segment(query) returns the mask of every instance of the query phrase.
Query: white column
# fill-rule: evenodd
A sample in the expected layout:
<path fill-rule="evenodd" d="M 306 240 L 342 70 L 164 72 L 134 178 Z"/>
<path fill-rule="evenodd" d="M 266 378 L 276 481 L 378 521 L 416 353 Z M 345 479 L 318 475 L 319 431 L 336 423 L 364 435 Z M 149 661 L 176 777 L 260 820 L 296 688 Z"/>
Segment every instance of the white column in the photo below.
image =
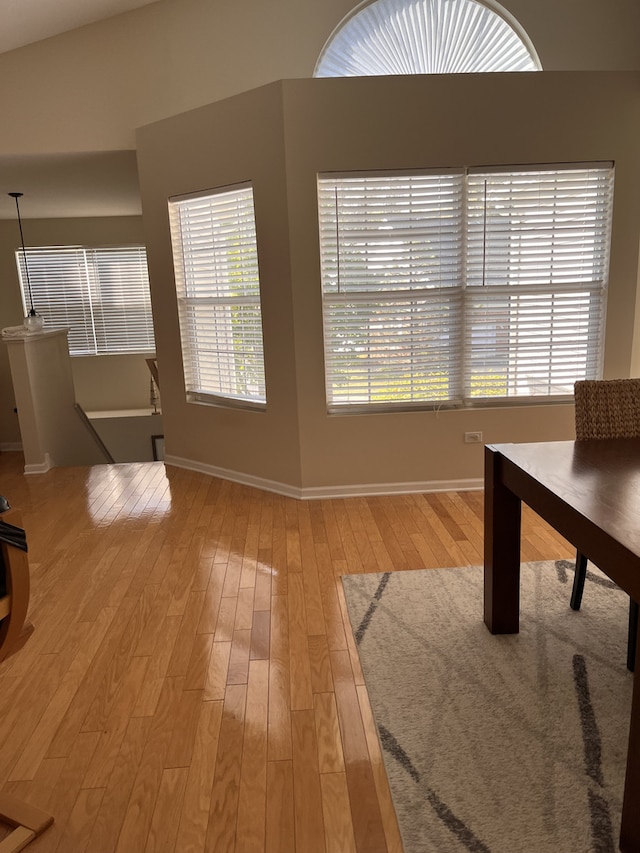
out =
<path fill-rule="evenodd" d="M 55 466 L 86 465 L 104 462 L 105 458 L 75 410 L 75 391 L 67 338 L 68 329 L 31 332 L 20 327 L 2 329 L 2 338 L 7 345 L 25 461 L 25 474 L 43 473 Z"/>

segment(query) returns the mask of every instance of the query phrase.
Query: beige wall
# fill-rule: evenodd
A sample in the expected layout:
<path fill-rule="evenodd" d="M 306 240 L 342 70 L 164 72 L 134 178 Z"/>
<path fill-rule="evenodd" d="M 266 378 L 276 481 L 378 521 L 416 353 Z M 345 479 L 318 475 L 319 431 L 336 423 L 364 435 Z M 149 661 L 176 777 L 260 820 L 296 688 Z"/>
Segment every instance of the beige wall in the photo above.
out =
<path fill-rule="evenodd" d="M 281 87 L 274 84 L 140 131 L 138 153 L 153 303 L 158 309 L 154 316 L 167 454 L 286 483 L 301 483 L 297 419 L 297 402 L 289 248 Z M 185 397 L 172 258 L 168 228 L 167 199 L 174 195 L 249 180 L 254 182 L 261 282 L 266 296 L 263 304 L 268 410 L 259 412 L 187 403 Z"/>
<path fill-rule="evenodd" d="M 78 151 L 103 151 L 133 148 L 135 128 L 283 78 L 310 78 L 322 47 L 341 20 L 357 5 L 353 0 L 163 0 L 131 12 L 0 56 L 0 72 L 3 127 L 0 139 L 0 155 Z M 640 70 L 640 3 L 633 0 L 505 0 L 501 4 L 517 18 L 535 44 L 545 70 Z"/>
<path fill-rule="evenodd" d="M 154 461 L 153 454 L 153 437 L 163 435 L 162 415 L 150 413 L 135 417 L 130 416 L 114 417 L 91 417 L 91 424 L 109 451 L 116 463 Z"/>
<path fill-rule="evenodd" d="M 616 185 L 604 376 L 627 376 L 631 370 L 637 293 L 640 222 L 640 163 L 635 144 L 640 135 L 640 73 L 562 73 L 283 81 L 141 129 L 137 138 L 143 209 L 158 330 L 158 356 L 162 374 L 167 454 L 197 464 L 264 478 L 311 492 L 327 487 L 465 482 L 482 476 L 482 448 L 463 444 L 463 432 L 481 429 L 485 442 L 561 439 L 573 437 L 573 406 L 553 405 L 394 414 L 327 415 L 325 403 L 315 176 L 321 171 L 607 160 L 616 161 Z M 254 183 L 263 305 L 268 404 L 265 414 L 185 403 L 167 218 L 168 196 L 249 179 Z"/>
<path fill-rule="evenodd" d="M 143 356 L 102 356 L 89 358 L 72 358 L 72 366 L 77 401 L 87 410 L 141 408 L 149 406 L 149 373 Z M 26 245 L 111 245 L 143 242 L 141 217 L 38 220 L 22 221 Z M 22 324 L 23 313 L 15 260 L 15 251 L 21 245 L 17 222 L 8 220 L 0 222 L 0 328 Z M 0 445 L 9 446 L 21 443 L 18 420 L 14 411 L 15 397 L 5 344 L 0 342 Z"/>

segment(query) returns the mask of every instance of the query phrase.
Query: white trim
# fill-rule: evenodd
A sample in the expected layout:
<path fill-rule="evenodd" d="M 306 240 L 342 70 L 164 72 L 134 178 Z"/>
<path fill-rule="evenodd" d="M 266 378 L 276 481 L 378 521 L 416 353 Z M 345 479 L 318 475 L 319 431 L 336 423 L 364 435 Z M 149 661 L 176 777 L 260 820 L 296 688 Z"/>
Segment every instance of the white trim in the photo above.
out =
<path fill-rule="evenodd" d="M 41 340 L 55 336 L 63 335 L 67 337 L 70 330 L 68 327 L 56 329 L 43 328 L 37 331 L 31 331 L 22 326 L 16 326 L 12 327 L 7 327 L 3 329 L 1 335 L 5 343 L 10 344 L 19 341 L 31 342 L 37 340 Z"/>
<path fill-rule="evenodd" d="M 24 465 L 24 474 L 26 475 L 47 473 L 53 466 L 49 454 L 45 452 L 44 457 L 44 461 L 40 463 L 32 463 Z"/>
<path fill-rule="evenodd" d="M 172 455 L 165 455 L 164 464 L 194 471 L 300 500 L 340 498 L 402 494 L 427 493 L 480 490 L 484 489 L 484 479 L 478 478 L 413 482 L 382 483 L 339 485 L 300 488 L 279 482 Z"/>
<path fill-rule="evenodd" d="M 0 452 L 19 452 L 23 451 L 23 446 L 21 442 L 0 442 Z"/>
<path fill-rule="evenodd" d="M 161 415 L 162 411 L 155 411 L 150 407 L 146 408 L 111 410 L 98 410 L 85 412 L 87 416 L 90 420 L 147 417 L 154 415 Z"/>
<path fill-rule="evenodd" d="M 537 71 L 542 71 L 543 67 L 537 51 L 530 37 L 522 25 L 514 15 L 505 7 L 495 0 L 477 0 L 475 1 L 489 8 L 509 24 L 513 31 L 518 35 L 525 46 L 528 50 L 534 63 L 537 67 Z"/>
<path fill-rule="evenodd" d="M 249 178 L 248 180 L 221 186 L 214 187 L 202 190 L 198 190 L 182 194 L 173 195 L 168 198 L 169 203 L 202 199 L 243 189 L 252 188 L 252 182 Z"/>
<path fill-rule="evenodd" d="M 383 496 L 397 494 L 435 493 L 439 492 L 483 490 L 484 486 L 483 478 L 462 480 L 410 482 L 359 484 L 340 486 L 312 487 L 302 489 L 301 499 L 340 498 L 374 496 Z"/>

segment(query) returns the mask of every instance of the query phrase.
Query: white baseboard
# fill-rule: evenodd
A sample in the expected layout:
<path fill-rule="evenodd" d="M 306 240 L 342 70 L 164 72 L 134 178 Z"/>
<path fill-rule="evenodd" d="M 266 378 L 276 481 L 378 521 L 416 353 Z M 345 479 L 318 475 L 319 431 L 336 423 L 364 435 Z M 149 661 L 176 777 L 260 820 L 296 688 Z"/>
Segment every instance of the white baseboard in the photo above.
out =
<path fill-rule="evenodd" d="M 24 469 L 24 474 L 26 475 L 47 473 L 53 466 L 49 454 L 45 452 L 43 461 L 39 463 L 35 463 L 25 464 Z"/>
<path fill-rule="evenodd" d="M 484 486 L 483 478 L 476 478 L 460 480 L 362 484 L 326 486 L 301 488 L 270 480 L 167 454 L 164 460 L 166 464 L 216 477 L 300 500 L 376 496 L 398 494 L 431 493 L 449 491 L 459 491 L 482 490 Z"/>
<path fill-rule="evenodd" d="M 18 442 L 0 442 L 0 452 L 19 452 L 23 450 L 22 443 Z"/>

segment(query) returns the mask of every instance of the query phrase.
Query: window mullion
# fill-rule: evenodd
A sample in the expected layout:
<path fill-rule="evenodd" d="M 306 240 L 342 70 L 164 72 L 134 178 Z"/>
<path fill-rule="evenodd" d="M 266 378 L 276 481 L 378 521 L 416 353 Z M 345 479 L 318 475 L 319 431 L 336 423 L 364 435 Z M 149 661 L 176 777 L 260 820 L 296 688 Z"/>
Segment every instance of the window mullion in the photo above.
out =
<path fill-rule="evenodd" d="M 96 331 L 96 327 L 93 296 L 94 288 L 98 291 L 97 284 L 97 278 L 94 264 L 90 264 L 87 251 L 83 250 L 82 254 L 84 267 L 87 297 L 87 301 L 89 312 L 89 317 L 87 325 L 91 332 L 94 350 L 94 354 L 98 354 L 98 341 Z"/>
<path fill-rule="evenodd" d="M 468 183 L 469 177 L 468 168 L 463 171 L 462 184 L 461 209 L 462 214 L 461 225 L 461 306 L 461 316 L 460 320 L 461 330 L 461 339 L 459 369 L 459 377 L 458 397 L 465 400 L 470 396 L 470 372 L 467 360 L 469 348 L 467 330 L 467 265 L 468 243 L 469 236 L 467 224 L 468 216 Z"/>

